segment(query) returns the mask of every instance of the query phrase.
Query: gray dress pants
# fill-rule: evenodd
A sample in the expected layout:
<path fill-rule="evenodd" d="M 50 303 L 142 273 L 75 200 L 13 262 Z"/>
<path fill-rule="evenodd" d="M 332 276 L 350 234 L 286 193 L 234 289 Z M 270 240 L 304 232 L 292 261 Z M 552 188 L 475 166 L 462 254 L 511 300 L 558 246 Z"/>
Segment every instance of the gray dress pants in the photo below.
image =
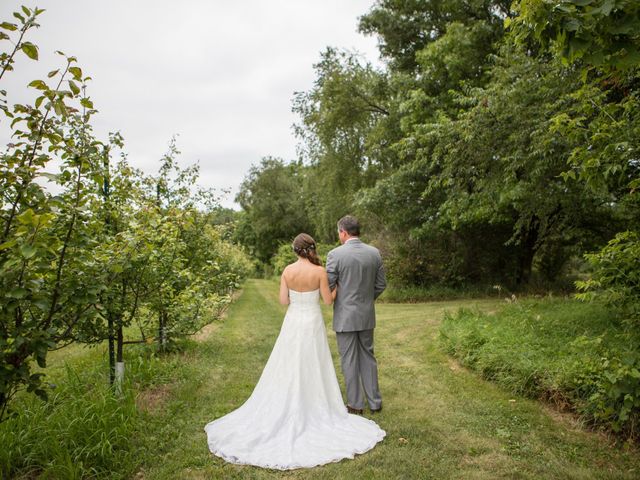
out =
<path fill-rule="evenodd" d="M 364 409 L 363 389 L 370 407 L 373 411 L 381 408 L 382 402 L 378 384 L 377 362 L 374 356 L 373 340 L 374 336 L 374 329 L 346 332 L 336 332 L 337 342 L 341 360 L 341 364 L 346 386 L 347 402 L 350 407 L 357 409 Z"/>

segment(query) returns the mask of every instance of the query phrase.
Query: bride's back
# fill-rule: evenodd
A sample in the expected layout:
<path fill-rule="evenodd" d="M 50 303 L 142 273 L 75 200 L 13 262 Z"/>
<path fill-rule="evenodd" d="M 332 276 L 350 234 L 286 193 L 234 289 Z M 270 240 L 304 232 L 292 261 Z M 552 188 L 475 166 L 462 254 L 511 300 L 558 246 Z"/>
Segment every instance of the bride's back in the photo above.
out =
<path fill-rule="evenodd" d="M 285 268 L 281 276 L 279 300 L 281 304 L 285 305 L 290 303 L 290 298 L 289 291 L 292 290 L 298 292 L 311 292 L 318 289 L 324 303 L 328 305 L 332 303 L 332 295 L 329 289 L 328 278 L 325 269 L 321 266 L 321 262 L 316 253 L 316 244 L 312 237 L 304 233 L 300 233 L 294 240 L 292 246 L 298 260 Z"/>
<path fill-rule="evenodd" d="M 324 269 L 307 261 L 298 261 L 287 266 L 283 273 L 287 285 L 289 289 L 300 292 L 312 291 L 320 288 L 321 275 L 324 273 Z"/>

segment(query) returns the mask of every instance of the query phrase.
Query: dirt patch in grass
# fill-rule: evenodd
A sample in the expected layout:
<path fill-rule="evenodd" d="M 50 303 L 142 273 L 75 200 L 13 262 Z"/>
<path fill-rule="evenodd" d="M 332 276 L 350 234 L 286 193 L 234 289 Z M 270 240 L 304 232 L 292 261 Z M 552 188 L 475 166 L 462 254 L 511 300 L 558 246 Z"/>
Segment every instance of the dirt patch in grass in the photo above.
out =
<path fill-rule="evenodd" d="M 207 340 L 209 338 L 220 328 L 222 324 L 221 324 L 220 320 L 215 320 L 210 323 L 206 325 L 199 331 L 193 336 L 193 339 L 198 342 L 202 342 Z"/>
<path fill-rule="evenodd" d="M 456 374 L 463 372 L 468 372 L 468 370 L 458 362 L 454 359 L 452 357 L 448 357 L 447 359 L 449 370 Z"/>
<path fill-rule="evenodd" d="M 136 396 L 136 405 L 139 410 L 151 413 L 157 412 L 166 402 L 171 395 L 172 388 L 171 384 L 164 384 L 143 391 Z"/>

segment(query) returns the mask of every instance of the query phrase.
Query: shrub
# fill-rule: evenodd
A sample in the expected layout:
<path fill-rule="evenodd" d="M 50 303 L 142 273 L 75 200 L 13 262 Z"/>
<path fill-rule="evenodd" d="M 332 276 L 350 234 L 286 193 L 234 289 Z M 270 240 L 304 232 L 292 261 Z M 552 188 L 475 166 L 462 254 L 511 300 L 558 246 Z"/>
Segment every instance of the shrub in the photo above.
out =
<path fill-rule="evenodd" d="M 391 282 L 381 296 L 379 300 L 383 302 L 396 303 L 414 303 L 443 300 L 452 299 L 459 299 L 485 297 L 496 295 L 496 290 L 491 287 L 476 286 L 460 287 L 456 288 L 437 284 L 427 286 L 397 285 Z"/>
<path fill-rule="evenodd" d="M 598 300 L 619 311 L 623 316 L 627 327 L 631 329 L 640 326 L 640 239 L 637 233 L 629 231 L 617 234 L 600 252 L 584 255 L 593 269 L 592 278 L 585 281 L 577 281 L 576 286 L 583 292 L 576 295 L 580 300 Z"/>

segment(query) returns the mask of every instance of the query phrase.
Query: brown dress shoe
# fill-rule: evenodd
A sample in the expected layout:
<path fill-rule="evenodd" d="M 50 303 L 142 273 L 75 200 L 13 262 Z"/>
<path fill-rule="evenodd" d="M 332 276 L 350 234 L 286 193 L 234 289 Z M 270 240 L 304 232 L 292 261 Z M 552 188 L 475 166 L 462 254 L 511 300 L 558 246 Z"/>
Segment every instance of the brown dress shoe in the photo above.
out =
<path fill-rule="evenodd" d="M 362 415 L 363 413 L 363 409 L 357 409 L 352 407 L 348 405 L 346 405 L 347 409 L 349 414 L 353 414 Z"/>

